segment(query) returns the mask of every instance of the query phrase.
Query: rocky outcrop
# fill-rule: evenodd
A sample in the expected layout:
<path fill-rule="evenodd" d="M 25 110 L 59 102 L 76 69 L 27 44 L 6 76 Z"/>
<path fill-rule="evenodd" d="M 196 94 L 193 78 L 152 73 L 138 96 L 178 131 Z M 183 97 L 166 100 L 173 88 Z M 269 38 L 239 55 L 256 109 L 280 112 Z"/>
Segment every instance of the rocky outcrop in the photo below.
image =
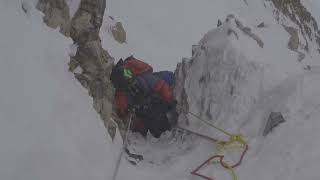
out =
<path fill-rule="evenodd" d="M 301 33 L 305 39 L 306 43 L 304 49 L 309 52 L 308 39 L 311 41 L 315 41 L 320 47 L 320 31 L 319 31 L 317 23 L 315 19 L 311 14 L 304 6 L 301 2 L 301 0 L 272 0 L 272 2 L 276 9 L 276 17 L 279 23 L 281 21 L 280 14 L 281 13 L 286 17 L 290 19 L 293 23 L 295 23 L 301 32 Z"/>
<path fill-rule="evenodd" d="M 262 22 L 258 25 L 256 26 L 259 28 L 265 28 L 266 26 L 264 22 Z"/>
<path fill-rule="evenodd" d="M 60 27 L 60 32 L 66 36 L 69 36 L 69 20 L 70 22 L 69 8 L 65 0 L 39 0 L 37 4 L 37 9 L 43 12 L 44 14 L 43 21 L 50 27 L 55 29 L 59 27 Z"/>
<path fill-rule="evenodd" d="M 281 112 L 271 112 L 268 119 L 265 127 L 263 132 L 263 136 L 265 136 L 269 134 L 272 130 L 280 124 L 285 122 L 285 120 Z"/>
<path fill-rule="evenodd" d="M 105 0 L 81 0 L 79 7 L 71 21 L 70 30 L 70 35 L 73 40 L 78 44 L 84 44 L 87 42 L 93 41 L 99 39 L 99 34 L 100 28 L 102 24 L 104 12 L 105 10 L 106 4 Z"/>
<path fill-rule="evenodd" d="M 227 19 L 228 20 L 234 19 L 235 22 L 237 26 L 243 33 L 256 41 L 258 45 L 262 48 L 264 47 L 264 43 L 261 38 L 252 31 L 251 28 L 244 26 L 241 22 L 241 21 L 236 18 L 232 15 L 229 15 Z"/>
<path fill-rule="evenodd" d="M 288 48 L 293 51 L 297 51 L 299 47 L 299 41 L 298 30 L 296 28 L 288 26 L 283 25 L 283 26 L 288 33 L 290 34 L 290 38 L 288 44 Z"/>
<path fill-rule="evenodd" d="M 84 87 L 88 89 L 89 93 L 93 98 L 93 107 L 101 116 L 110 135 L 113 139 L 116 131 L 116 125 L 112 120 L 113 105 L 112 104 L 114 96 L 114 89 L 109 78 L 112 68 L 114 59 L 110 56 L 108 52 L 102 48 L 99 32 L 102 24 L 104 12 L 106 4 L 105 0 L 82 0 L 78 9 L 70 23 L 70 36 L 78 47 L 75 56 L 71 57 L 70 64 L 70 70 L 74 72 L 75 76 Z M 75 71 L 75 70 L 80 67 L 82 71 L 80 73 Z"/>
<path fill-rule="evenodd" d="M 126 33 L 123 27 L 121 22 L 117 22 L 112 28 L 112 34 L 114 38 L 117 42 L 121 43 L 121 44 L 126 42 Z"/>
<path fill-rule="evenodd" d="M 178 103 L 177 106 L 177 110 L 178 114 L 183 115 L 185 115 L 189 110 L 189 106 L 187 101 L 188 97 L 187 96 L 185 84 L 186 84 L 187 72 L 188 69 L 191 64 L 189 60 L 190 59 L 185 58 L 181 63 L 178 63 L 175 73 L 175 79 L 174 95 Z M 196 46 L 193 46 L 192 56 L 195 56 L 194 53 Z M 187 118 L 183 117 L 181 118 L 186 119 L 186 124 L 189 125 L 189 122 Z"/>
<path fill-rule="evenodd" d="M 259 47 L 263 48 L 264 47 L 264 43 L 260 37 L 251 30 L 252 29 L 248 27 L 243 25 L 244 24 L 233 15 L 231 14 L 232 15 L 228 15 L 226 19 L 226 22 L 234 21 L 236 25 L 237 28 L 242 31 L 245 35 L 250 37 L 252 39 L 256 41 L 259 46 Z M 230 28 L 228 31 L 228 35 L 234 34 L 237 38 L 238 39 L 239 39 L 239 35 L 237 34 L 235 30 Z M 222 25 L 221 21 L 219 19 L 218 23 L 218 27 Z"/>
<path fill-rule="evenodd" d="M 126 43 L 127 39 L 126 31 L 125 30 L 121 22 L 116 21 L 112 16 L 109 16 L 107 20 L 106 21 L 106 27 L 104 27 L 107 32 L 111 35 L 114 40 L 121 44 Z"/>
<path fill-rule="evenodd" d="M 208 129 L 200 122 L 191 116 L 189 112 L 197 115 L 203 119 L 217 123 L 223 123 L 228 127 L 239 127 L 247 118 L 249 111 L 254 105 L 260 94 L 260 90 L 263 74 L 263 68 L 258 65 L 254 62 L 250 61 L 237 46 L 233 44 L 233 38 L 229 32 L 240 32 L 237 26 L 234 22 L 229 20 L 218 28 L 207 33 L 199 43 L 198 45 L 194 45 L 192 49 L 192 57 L 188 59 L 186 58 L 178 65 L 175 74 L 176 78 L 175 91 L 175 95 L 178 102 L 178 110 L 180 114 L 179 120 L 179 124 L 191 127 L 194 129 L 200 129 L 204 133 L 216 137 L 220 135 Z M 239 34 L 239 38 L 243 36 L 248 34 Z M 234 125 L 228 126 L 229 123 Z M 247 92 L 250 88 L 250 93 Z"/>
<path fill-rule="evenodd" d="M 65 35 L 71 37 L 74 42 L 74 46 L 77 52 L 70 57 L 69 70 L 74 73 L 76 79 L 80 82 L 82 86 L 88 89 L 89 95 L 93 97 L 93 107 L 100 115 L 111 137 L 113 138 L 115 134 L 117 125 L 112 120 L 113 105 L 112 104 L 114 96 L 114 89 L 109 79 L 111 72 L 114 60 L 107 51 L 102 48 L 99 32 L 103 21 L 103 17 L 106 6 L 106 0 L 81 0 L 79 7 L 72 19 L 69 18 L 69 9 L 65 0 L 39 0 L 36 7 L 44 13 L 44 21 L 49 27 L 56 28 L 60 27 L 60 31 Z M 119 123 L 121 125 L 120 120 Z"/>
<path fill-rule="evenodd" d="M 298 30 L 296 28 L 289 26 L 283 25 L 284 29 L 290 34 L 290 37 L 288 43 L 288 48 L 293 51 L 297 53 L 297 58 L 300 63 L 305 57 L 305 54 L 301 52 L 298 50 L 300 42 L 299 39 Z"/>

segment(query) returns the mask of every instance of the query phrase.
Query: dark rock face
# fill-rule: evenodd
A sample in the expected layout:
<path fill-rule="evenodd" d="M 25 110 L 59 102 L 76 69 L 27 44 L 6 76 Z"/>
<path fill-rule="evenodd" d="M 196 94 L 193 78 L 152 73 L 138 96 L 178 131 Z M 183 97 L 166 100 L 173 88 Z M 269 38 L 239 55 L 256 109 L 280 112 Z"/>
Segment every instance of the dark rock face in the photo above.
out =
<path fill-rule="evenodd" d="M 228 18 L 229 20 L 234 19 L 237 26 L 242 32 L 248 36 L 256 41 L 258 45 L 262 48 L 264 47 L 264 43 L 261 38 L 252 31 L 251 28 L 247 27 L 244 26 L 240 21 L 241 20 L 239 20 L 232 15 L 229 15 Z"/>
<path fill-rule="evenodd" d="M 300 0 L 271 0 L 274 5 L 277 9 L 277 20 L 280 21 L 279 12 L 280 12 L 285 16 L 287 17 L 296 24 L 299 28 L 306 41 L 305 50 L 308 51 L 309 49 L 307 39 L 311 41 L 315 40 L 317 43 L 319 47 L 320 45 L 320 35 L 317 23 L 315 19 L 311 14 L 303 5 Z"/>
<path fill-rule="evenodd" d="M 183 61 L 177 65 L 177 67 L 175 71 L 175 79 L 174 95 L 178 103 L 177 106 L 177 112 L 182 115 L 189 111 L 189 106 L 187 100 L 187 93 L 184 85 L 187 77 L 187 70 L 188 70 L 190 65 L 190 61 L 187 59 L 183 59 Z M 187 120 L 187 124 L 189 123 Z"/>
<path fill-rule="evenodd" d="M 267 26 L 264 24 L 266 23 L 262 22 L 256 27 L 261 28 L 263 28 Z"/>
<path fill-rule="evenodd" d="M 116 130 L 116 123 L 112 119 L 114 91 L 113 85 L 109 79 L 112 69 L 114 60 L 107 51 L 102 48 L 99 32 L 103 21 L 104 12 L 106 7 L 106 0 L 81 0 L 79 7 L 74 16 L 70 20 L 69 13 L 69 8 L 65 0 L 38 0 L 37 8 L 45 14 L 43 20 L 49 27 L 56 28 L 61 27 L 61 33 L 72 38 L 77 48 L 75 55 L 76 56 L 70 57 L 69 70 L 74 73 L 75 77 L 81 84 L 85 88 L 89 90 L 89 95 L 93 97 L 93 107 L 100 115 L 111 137 L 114 137 Z M 75 72 L 79 67 L 82 72 Z"/>
<path fill-rule="evenodd" d="M 298 29 L 295 28 L 290 26 L 283 25 L 284 29 L 289 33 L 290 37 L 288 43 L 288 49 L 289 49 L 297 53 L 297 59 L 300 63 L 305 57 L 305 54 L 299 51 L 300 39 L 299 41 Z"/>
<path fill-rule="evenodd" d="M 263 136 L 265 136 L 271 132 L 275 127 L 284 122 L 285 122 L 285 120 L 283 116 L 280 112 L 271 112 L 269 116 L 268 120 L 263 133 Z"/>
<path fill-rule="evenodd" d="M 226 21 L 220 27 L 205 34 L 197 45 L 192 46 L 192 58 L 185 58 L 179 63 L 175 72 L 175 82 L 174 95 L 178 102 L 177 110 L 179 114 L 178 124 L 182 127 L 189 127 L 192 129 L 200 129 L 209 133 L 213 136 L 219 136 L 219 132 L 213 131 L 193 116 L 193 114 L 202 119 L 214 123 L 224 123 L 224 125 L 231 124 L 237 124 L 239 128 L 249 120 L 248 116 L 251 110 L 257 105 L 257 101 L 261 95 L 261 83 L 263 79 L 263 67 L 247 58 L 234 42 L 236 41 L 236 37 L 243 37 L 247 36 L 258 42 L 255 45 L 262 48 L 262 44 L 254 34 L 248 27 L 244 25 L 234 17 L 229 16 Z M 230 36 L 237 33 L 234 38 Z M 250 88 L 250 93 L 247 92 Z"/>
<path fill-rule="evenodd" d="M 299 41 L 298 30 L 293 27 L 291 27 L 283 25 L 283 26 L 285 29 L 290 35 L 291 36 L 288 43 L 288 48 L 293 51 L 297 51 L 299 47 Z"/>
<path fill-rule="evenodd" d="M 110 56 L 108 52 L 102 48 L 99 32 L 102 24 L 104 12 L 106 5 L 105 0 L 82 0 L 78 9 L 70 23 L 70 37 L 73 39 L 74 43 L 78 45 L 77 51 L 75 56 L 71 58 L 71 63 L 69 64 L 75 66 L 69 69 L 75 69 L 78 64 L 82 68 L 82 73 L 74 73 L 76 77 L 84 87 L 88 89 L 89 93 L 93 98 L 93 105 L 96 111 L 100 114 L 111 137 L 114 137 L 116 130 L 116 124 L 111 119 L 113 108 L 114 89 L 110 80 L 109 79 L 112 69 L 114 59 Z"/>
<path fill-rule="evenodd" d="M 121 22 L 117 22 L 114 27 L 112 27 L 111 31 L 114 38 L 117 42 L 121 44 L 126 42 L 126 32 L 123 27 Z"/>
<path fill-rule="evenodd" d="M 77 11 L 71 21 L 70 34 L 71 38 L 78 44 L 84 44 L 87 42 L 96 40 L 100 39 L 99 34 L 100 28 L 102 24 L 104 12 L 106 5 L 106 4 L 105 0 L 82 0 Z"/>

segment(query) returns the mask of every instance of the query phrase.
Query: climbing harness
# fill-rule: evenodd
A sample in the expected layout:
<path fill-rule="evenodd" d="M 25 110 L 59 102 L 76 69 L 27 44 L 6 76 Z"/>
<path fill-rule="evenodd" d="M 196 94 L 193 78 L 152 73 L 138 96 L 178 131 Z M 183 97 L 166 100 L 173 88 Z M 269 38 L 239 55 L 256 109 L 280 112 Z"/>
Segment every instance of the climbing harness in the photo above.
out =
<path fill-rule="evenodd" d="M 118 157 L 117 161 L 113 175 L 112 180 L 116 180 L 116 177 L 118 173 L 121 161 L 123 154 L 126 150 L 128 145 L 128 138 L 131 125 L 134 114 L 134 109 L 130 114 L 129 122 L 127 127 L 126 132 L 123 143 L 123 146 L 121 151 Z"/>
<path fill-rule="evenodd" d="M 203 122 L 223 133 L 228 136 L 229 136 L 229 140 L 227 141 L 220 141 L 216 139 L 197 133 L 194 132 L 187 129 L 186 128 L 187 131 L 210 140 L 218 144 L 217 152 L 219 153 L 212 156 L 195 169 L 190 173 L 193 175 L 198 176 L 204 179 L 209 180 L 213 180 L 213 178 L 204 175 L 199 173 L 199 170 L 206 166 L 211 164 L 215 164 L 219 163 L 221 166 L 230 171 L 231 174 L 233 178 L 233 180 L 237 180 L 238 179 L 234 170 L 234 168 L 240 166 L 249 147 L 243 135 L 239 134 L 232 134 L 215 125 L 214 125 L 207 121 L 202 119 L 198 116 L 191 112 L 187 112 L 198 119 Z M 243 149 L 243 151 L 238 162 L 233 165 L 230 165 L 224 161 L 225 156 L 223 154 L 224 151 L 230 149 Z M 221 153 L 223 155 L 217 155 Z"/>

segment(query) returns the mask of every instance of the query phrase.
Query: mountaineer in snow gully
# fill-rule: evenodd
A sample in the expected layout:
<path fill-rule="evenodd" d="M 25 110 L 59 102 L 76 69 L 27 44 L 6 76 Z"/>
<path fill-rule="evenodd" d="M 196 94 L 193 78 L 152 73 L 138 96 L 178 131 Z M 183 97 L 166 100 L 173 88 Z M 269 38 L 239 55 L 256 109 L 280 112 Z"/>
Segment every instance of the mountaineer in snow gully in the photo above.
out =
<path fill-rule="evenodd" d="M 139 132 L 145 137 L 148 131 L 157 139 L 164 132 L 171 129 L 177 123 L 176 102 L 173 96 L 174 75 L 172 72 L 168 71 L 153 72 L 153 68 L 149 65 L 131 56 L 124 60 L 120 59 L 117 64 L 113 68 L 110 78 L 116 90 L 115 97 L 115 102 L 117 113 L 121 119 L 125 120 L 127 115 L 134 110 L 135 116 L 130 129 L 135 132 Z"/>

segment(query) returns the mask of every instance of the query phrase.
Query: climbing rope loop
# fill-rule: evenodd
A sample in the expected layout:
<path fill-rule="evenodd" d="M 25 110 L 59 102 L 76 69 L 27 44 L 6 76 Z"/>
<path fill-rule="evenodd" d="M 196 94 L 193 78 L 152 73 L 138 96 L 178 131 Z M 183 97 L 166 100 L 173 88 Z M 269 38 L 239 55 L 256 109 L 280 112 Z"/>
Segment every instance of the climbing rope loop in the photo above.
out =
<path fill-rule="evenodd" d="M 188 113 L 192 115 L 198 119 L 214 128 L 230 137 L 228 141 L 217 141 L 217 145 L 218 145 L 216 154 L 212 156 L 191 172 L 192 175 L 198 176 L 206 180 L 215 180 L 211 177 L 209 177 L 199 173 L 200 170 L 206 166 L 212 164 L 220 164 L 223 168 L 227 169 L 231 173 L 233 180 L 238 180 L 237 176 L 235 172 L 234 168 L 240 166 L 245 156 L 245 155 L 249 149 L 249 147 L 243 135 L 241 134 L 232 134 L 226 131 L 221 128 L 214 125 L 209 122 L 202 119 L 198 116 L 193 113 L 190 112 Z M 239 149 L 243 149 L 239 161 L 232 165 L 230 165 L 226 162 L 224 160 L 225 157 L 224 152 L 227 150 L 237 150 Z M 223 155 L 217 155 L 217 153 L 220 154 L 220 153 Z"/>

